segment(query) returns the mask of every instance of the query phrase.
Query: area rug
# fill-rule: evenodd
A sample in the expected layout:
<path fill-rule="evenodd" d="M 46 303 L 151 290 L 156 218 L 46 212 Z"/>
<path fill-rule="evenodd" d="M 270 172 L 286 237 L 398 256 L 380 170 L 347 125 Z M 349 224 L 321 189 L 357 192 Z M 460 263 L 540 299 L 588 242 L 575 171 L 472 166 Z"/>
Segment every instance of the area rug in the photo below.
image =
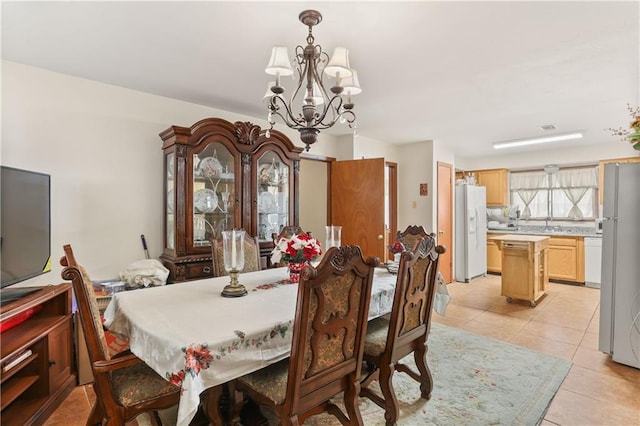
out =
<path fill-rule="evenodd" d="M 434 386 L 431 399 L 427 401 L 421 399 L 418 384 L 403 373 L 394 374 L 393 381 L 400 407 L 399 425 L 535 425 L 540 423 L 548 406 L 570 369 L 570 361 L 432 322 L 432 329 L 428 341 L 428 362 L 433 376 Z M 385 425 L 383 410 L 366 398 L 360 398 L 360 409 L 366 426 Z M 338 420 L 329 415 L 323 414 L 306 419 L 305 425 L 339 425 Z M 270 424 L 280 424 L 268 411 L 262 409 Z M 413 357 L 409 356 L 402 361 L 415 368 Z"/>

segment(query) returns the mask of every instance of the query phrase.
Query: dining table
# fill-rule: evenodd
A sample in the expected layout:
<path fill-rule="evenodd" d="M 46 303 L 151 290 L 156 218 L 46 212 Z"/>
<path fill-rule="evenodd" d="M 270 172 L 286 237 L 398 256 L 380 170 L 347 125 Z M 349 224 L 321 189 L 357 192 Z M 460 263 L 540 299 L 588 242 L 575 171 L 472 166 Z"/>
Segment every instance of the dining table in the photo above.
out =
<path fill-rule="evenodd" d="M 222 297 L 221 292 L 229 282 L 229 276 L 211 278 L 121 292 L 114 294 L 104 313 L 105 325 L 108 330 L 129 340 L 130 350 L 161 376 L 181 387 L 182 391 L 178 407 L 177 426 L 188 425 L 197 413 L 201 394 L 205 391 L 284 359 L 290 355 L 297 297 L 297 283 L 290 282 L 287 267 L 281 267 L 239 274 L 239 282 L 246 287 L 248 294 L 242 297 Z M 392 306 L 397 276 L 380 267 L 374 271 L 369 316 L 370 320 L 389 313 Z"/>

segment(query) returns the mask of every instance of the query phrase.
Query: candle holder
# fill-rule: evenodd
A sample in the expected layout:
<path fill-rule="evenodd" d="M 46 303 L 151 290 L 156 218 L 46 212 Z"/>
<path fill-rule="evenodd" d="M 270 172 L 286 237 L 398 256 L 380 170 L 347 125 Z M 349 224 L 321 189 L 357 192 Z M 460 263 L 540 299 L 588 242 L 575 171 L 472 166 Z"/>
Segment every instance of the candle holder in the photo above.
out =
<path fill-rule="evenodd" d="M 222 231 L 223 243 L 223 250 L 224 266 L 230 277 L 230 282 L 223 290 L 221 294 L 224 297 L 241 297 L 247 295 L 247 291 L 245 287 L 239 283 L 238 276 L 240 271 L 244 269 L 244 239 L 245 231 L 232 229 L 231 231 Z"/>
<path fill-rule="evenodd" d="M 332 247 L 340 247 L 341 243 L 341 236 L 342 226 L 329 225 L 331 226 L 325 226 L 325 251 Z"/>

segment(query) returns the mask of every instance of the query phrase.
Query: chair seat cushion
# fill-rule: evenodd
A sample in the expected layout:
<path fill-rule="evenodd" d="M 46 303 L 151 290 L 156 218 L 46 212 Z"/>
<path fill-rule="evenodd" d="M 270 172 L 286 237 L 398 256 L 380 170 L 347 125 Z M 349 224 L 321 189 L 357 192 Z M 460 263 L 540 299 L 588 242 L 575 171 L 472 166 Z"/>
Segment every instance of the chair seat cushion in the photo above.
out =
<path fill-rule="evenodd" d="M 389 326 L 390 323 L 387 317 L 382 317 L 369 321 L 367 327 L 367 331 L 364 349 L 365 356 L 379 356 L 384 352 L 386 344 Z"/>
<path fill-rule="evenodd" d="M 172 384 L 159 375 L 143 362 L 142 363 L 116 370 L 111 373 L 112 387 L 115 399 L 123 406 L 130 406 L 173 393 L 180 391 L 179 387 Z"/>
<path fill-rule="evenodd" d="M 285 398 L 288 376 L 289 364 L 289 359 L 286 359 L 262 369 L 236 379 L 243 385 L 269 398 L 275 405 L 279 405 L 283 403 Z"/>

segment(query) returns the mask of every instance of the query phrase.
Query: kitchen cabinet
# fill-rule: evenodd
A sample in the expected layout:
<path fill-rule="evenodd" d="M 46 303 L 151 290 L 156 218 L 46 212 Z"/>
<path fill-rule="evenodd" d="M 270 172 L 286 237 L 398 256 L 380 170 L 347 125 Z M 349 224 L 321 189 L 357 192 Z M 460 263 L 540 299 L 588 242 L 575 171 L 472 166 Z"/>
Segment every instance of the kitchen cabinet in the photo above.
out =
<path fill-rule="evenodd" d="M 160 134 L 164 158 L 164 248 L 160 259 L 170 271 L 169 282 L 177 282 L 213 276 L 211 239 L 221 239 L 221 231 L 243 227 L 250 235 L 258 237 L 262 257 L 267 256 L 273 246 L 272 235 L 287 225 L 298 225 L 299 160 L 302 148 L 296 146 L 281 132 L 271 129 L 269 137 L 258 126 L 248 122 L 231 122 L 218 118 L 206 118 L 188 127 L 172 126 Z"/>
<path fill-rule="evenodd" d="M 39 290 L 0 308 L 0 320 L 4 325 L 15 320 L 18 324 L 2 332 L 0 365 L 2 366 L 1 391 L 1 412 L 2 424 L 13 425 L 23 425 L 42 424 L 60 404 L 75 386 L 76 378 L 72 371 L 72 343 L 71 284 L 61 284 L 38 288 Z"/>
<path fill-rule="evenodd" d="M 487 206 L 507 206 L 509 198 L 508 183 L 508 169 L 492 169 L 490 170 L 480 170 L 475 172 L 475 176 L 477 183 L 477 185 L 486 187 Z"/>
<path fill-rule="evenodd" d="M 555 280 L 584 283 L 584 237 L 551 236 L 549 240 L 549 278 Z"/>
<path fill-rule="evenodd" d="M 508 303 L 515 299 L 529 300 L 531 306 L 535 307 L 539 299 L 544 295 L 548 282 L 548 251 L 547 253 L 549 237 L 541 236 L 511 234 L 491 237 L 501 251 L 502 257 L 501 295 L 506 297 Z"/>
<path fill-rule="evenodd" d="M 488 207 L 505 206 L 509 205 L 508 171 L 507 169 L 488 169 L 486 170 L 481 170 L 460 172 L 456 172 L 456 179 L 462 179 L 466 177 L 472 177 L 476 180 L 476 185 L 486 187 L 486 203 Z"/>
<path fill-rule="evenodd" d="M 604 188 L 604 165 L 608 163 L 631 163 L 640 162 L 640 157 L 629 157 L 625 158 L 609 159 L 599 161 L 598 171 L 599 175 L 598 187 L 599 189 L 599 204 L 601 205 L 603 204 Z"/>
<path fill-rule="evenodd" d="M 496 241 L 490 239 L 494 236 L 501 234 L 497 234 L 487 233 L 487 272 L 499 273 L 501 272 L 502 264 L 501 252 L 498 245 Z"/>

